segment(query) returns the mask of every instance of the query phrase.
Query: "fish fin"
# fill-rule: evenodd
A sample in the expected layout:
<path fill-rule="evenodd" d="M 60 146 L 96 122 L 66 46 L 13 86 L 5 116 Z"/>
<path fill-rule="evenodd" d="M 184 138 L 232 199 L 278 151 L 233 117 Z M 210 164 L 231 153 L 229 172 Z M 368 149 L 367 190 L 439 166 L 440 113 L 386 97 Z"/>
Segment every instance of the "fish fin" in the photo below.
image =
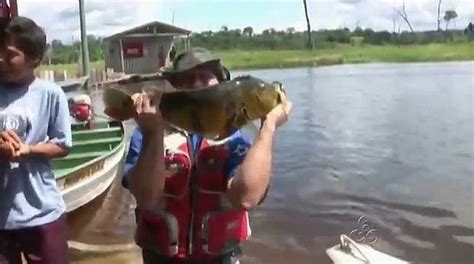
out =
<path fill-rule="evenodd" d="M 200 116 L 198 111 L 190 111 L 191 117 L 190 115 L 191 123 L 191 127 L 192 127 L 194 131 L 204 131 L 204 127 L 202 123 L 201 116 Z"/>
<path fill-rule="evenodd" d="M 257 136 L 260 131 L 261 127 L 261 121 L 259 120 L 253 120 L 244 125 L 240 130 L 243 137 L 249 139 L 250 143 L 251 141 L 252 143 Z M 260 129 L 259 127 L 260 125 Z"/>
<path fill-rule="evenodd" d="M 106 107 L 104 110 L 104 114 L 105 114 L 111 118 L 116 120 L 123 121 L 130 119 L 134 117 L 133 114 L 129 113 L 127 113 L 127 111 L 122 110 L 124 109 L 110 107 Z"/>
<path fill-rule="evenodd" d="M 233 126 L 239 128 L 241 127 L 248 123 L 250 120 L 249 115 L 248 117 L 247 111 L 245 107 L 242 107 L 239 112 L 235 117 Z"/>
<path fill-rule="evenodd" d="M 217 136 L 214 139 L 218 141 L 223 140 L 231 135 L 241 128 L 247 121 L 245 118 L 245 114 L 244 116 L 242 108 L 238 113 L 235 113 L 228 118 L 224 126 L 224 133 Z"/>
<path fill-rule="evenodd" d="M 217 136 L 211 139 L 214 141 L 222 141 L 226 139 L 231 135 L 235 133 L 238 129 L 238 128 L 231 127 L 231 128 L 228 129 L 230 130 L 226 130 L 225 134 L 222 134 Z"/>

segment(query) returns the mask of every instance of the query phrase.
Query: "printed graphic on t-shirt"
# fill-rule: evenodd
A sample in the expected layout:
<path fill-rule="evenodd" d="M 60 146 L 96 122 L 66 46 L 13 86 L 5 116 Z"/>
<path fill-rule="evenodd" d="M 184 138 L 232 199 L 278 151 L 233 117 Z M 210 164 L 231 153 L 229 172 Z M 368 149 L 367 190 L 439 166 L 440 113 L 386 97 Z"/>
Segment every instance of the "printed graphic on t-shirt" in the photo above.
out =
<path fill-rule="evenodd" d="M 0 111 L 0 131 L 11 130 L 13 131 L 24 141 L 31 129 L 31 121 L 27 112 L 19 110 L 15 111 L 9 110 Z"/>

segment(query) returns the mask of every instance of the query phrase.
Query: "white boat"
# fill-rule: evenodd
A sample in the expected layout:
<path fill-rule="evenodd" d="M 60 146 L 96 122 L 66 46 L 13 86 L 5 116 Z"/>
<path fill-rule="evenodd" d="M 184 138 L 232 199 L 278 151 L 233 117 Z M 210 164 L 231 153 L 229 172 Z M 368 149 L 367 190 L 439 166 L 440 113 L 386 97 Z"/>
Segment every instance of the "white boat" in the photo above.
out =
<path fill-rule="evenodd" d="M 346 235 L 342 234 L 340 237 L 340 243 L 326 250 L 326 254 L 330 257 L 334 264 L 406 264 L 410 263 L 377 250 L 368 244 L 364 244 L 356 242 Z"/>
<path fill-rule="evenodd" d="M 123 124 L 120 122 L 105 120 L 107 121 L 95 121 L 92 128 L 88 128 L 87 125 L 78 123 L 72 125 L 73 146 L 69 155 L 62 158 L 53 160 L 52 164 L 57 182 L 66 204 L 66 211 L 69 213 L 90 202 L 103 193 L 112 183 L 116 176 L 125 154 L 126 140 Z"/>

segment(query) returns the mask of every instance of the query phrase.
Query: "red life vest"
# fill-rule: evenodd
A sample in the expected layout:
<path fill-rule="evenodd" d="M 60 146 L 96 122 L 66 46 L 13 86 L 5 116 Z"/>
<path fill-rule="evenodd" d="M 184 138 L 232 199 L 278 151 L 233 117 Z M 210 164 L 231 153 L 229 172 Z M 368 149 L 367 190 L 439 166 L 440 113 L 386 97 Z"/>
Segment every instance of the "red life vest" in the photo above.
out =
<path fill-rule="evenodd" d="M 137 229 L 135 238 L 137 243 L 140 247 L 154 251 L 161 255 L 180 260 L 193 260 L 199 263 L 210 263 L 217 256 L 232 252 L 244 241 L 250 236 L 248 213 L 246 209 L 232 209 L 226 195 L 227 181 L 224 175 L 225 165 L 230 153 L 226 144 L 212 145 L 207 141 L 203 141 L 195 158 L 189 155 L 189 143 L 186 137 L 180 134 L 174 134 L 165 138 L 165 146 L 170 141 L 171 148 L 166 150 L 165 159 L 165 165 L 171 176 L 167 177 L 165 181 L 165 195 L 160 202 L 159 208 L 153 211 L 141 211 L 138 217 Z M 191 169 L 195 160 L 195 172 Z"/>
<path fill-rule="evenodd" d="M 92 115 L 91 99 L 89 95 L 85 94 L 79 94 L 70 98 L 69 101 L 70 112 L 71 116 L 75 118 L 77 121 L 82 122 L 88 121 L 91 119 Z"/>
<path fill-rule="evenodd" d="M 82 122 L 87 121 L 91 118 L 91 106 L 87 104 L 79 103 L 75 103 L 71 105 L 73 117 L 77 120 Z"/>

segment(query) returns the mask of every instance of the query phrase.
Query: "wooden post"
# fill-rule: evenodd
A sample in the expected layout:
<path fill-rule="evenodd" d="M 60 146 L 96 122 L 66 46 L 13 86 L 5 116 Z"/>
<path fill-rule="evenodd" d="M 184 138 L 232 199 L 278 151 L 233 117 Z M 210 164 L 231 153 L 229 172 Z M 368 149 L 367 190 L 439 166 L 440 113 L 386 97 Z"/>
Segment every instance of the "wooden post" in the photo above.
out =
<path fill-rule="evenodd" d="M 123 46 L 123 45 L 121 37 L 119 40 L 120 44 L 120 48 L 121 64 L 121 69 L 124 74 L 125 72 L 124 61 Z"/>
<path fill-rule="evenodd" d="M 92 69 L 92 74 L 91 74 L 93 79 L 92 81 L 93 83 L 93 87 L 94 85 L 96 89 L 95 89 L 97 92 L 97 73 L 95 68 Z"/>
<path fill-rule="evenodd" d="M 67 81 L 68 79 L 68 77 L 67 70 L 64 70 L 63 73 L 64 77 L 64 81 Z"/>
<path fill-rule="evenodd" d="M 10 9 L 11 17 L 17 17 L 18 15 L 18 9 L 17 0 L 10 0 L 9 2 L 10 6 Z"/>
<path fill-rule="evenodd" d="M 84 2 L 83 0 L 79 0 L 79 4 L 80 24 L 81 37 L 82 57 L 82 72 L 83 76 L 89 76 L 90 72 L 89 63 L 89 54 L 86 29 L 85 13 L 84 6 Z"/>

